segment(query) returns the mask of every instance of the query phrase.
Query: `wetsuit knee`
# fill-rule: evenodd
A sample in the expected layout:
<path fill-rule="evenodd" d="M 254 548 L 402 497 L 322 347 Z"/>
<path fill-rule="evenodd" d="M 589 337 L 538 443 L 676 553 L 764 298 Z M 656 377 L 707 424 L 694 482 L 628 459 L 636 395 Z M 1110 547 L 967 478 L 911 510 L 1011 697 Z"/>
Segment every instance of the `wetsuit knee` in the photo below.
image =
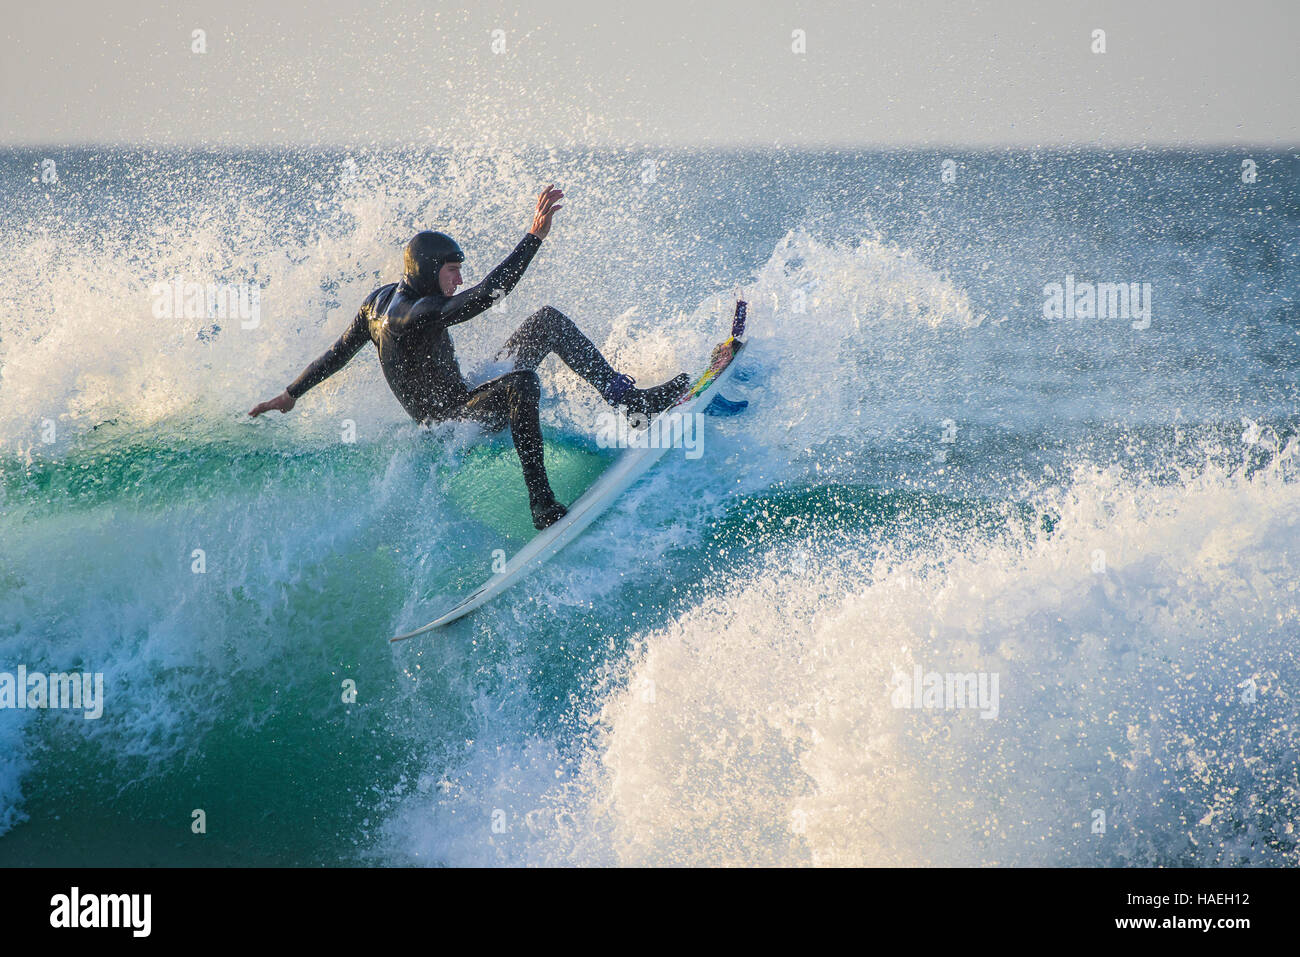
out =
<path fill-rule="evenodd" d="M 530 402 L 536 402 L 540 400 L 541 388 L 540 378 L 536 372 L 531 370 L 520 370 L 509 374 L 511 391 L 519 401 Z"/>
<path fill-rule="evenodd" d="M 559 326 L 567 330 L 569 327 L 573 327 L 572 321 L 563 313 L 551 305 L 547 305 L 537 311 L 534 315 L 538 320 L 548 325 Z"/>

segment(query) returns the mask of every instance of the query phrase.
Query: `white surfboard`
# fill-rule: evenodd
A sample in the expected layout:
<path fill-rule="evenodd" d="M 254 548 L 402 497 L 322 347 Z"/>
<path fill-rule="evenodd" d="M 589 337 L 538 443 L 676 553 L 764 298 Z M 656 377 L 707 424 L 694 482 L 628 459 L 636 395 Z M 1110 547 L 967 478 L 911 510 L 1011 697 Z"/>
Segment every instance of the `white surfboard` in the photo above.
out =
<path fill-rule="evenodd" d="M 666 450 L 662 447 L 628 448 L 568 509 L 566 515 L 554 524 L 540 532 L 507 562 L 503 569 L 439 618 L 416 630 L 391 638 L 392 642 L 409 639 L 453 622 L 475 610 L 538 568 L 574 539 L 609 507 L 611 503 L 659 459 Z M 709 366 L 669 411 L 686 415 L 702 410 L 716 393 L 715 388 L 734 370 L 734 360 L 745 344 L 738 338 L 744 331 L 747 304 L 738 299 L 731 337 L 714 347 Z"/>

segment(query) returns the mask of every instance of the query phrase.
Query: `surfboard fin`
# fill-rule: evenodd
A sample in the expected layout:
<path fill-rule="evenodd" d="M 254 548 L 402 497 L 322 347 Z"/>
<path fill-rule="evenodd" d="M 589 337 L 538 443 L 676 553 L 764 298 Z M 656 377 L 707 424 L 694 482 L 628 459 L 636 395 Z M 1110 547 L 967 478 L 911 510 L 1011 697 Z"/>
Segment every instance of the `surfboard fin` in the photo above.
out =
<path fill-rule="evenodd" d="M 706 415 L 717 417 L 729 417 L 739 414 L 748 406 L 748 400 L 731 401 L 716 393 L 704 411 Z"/>

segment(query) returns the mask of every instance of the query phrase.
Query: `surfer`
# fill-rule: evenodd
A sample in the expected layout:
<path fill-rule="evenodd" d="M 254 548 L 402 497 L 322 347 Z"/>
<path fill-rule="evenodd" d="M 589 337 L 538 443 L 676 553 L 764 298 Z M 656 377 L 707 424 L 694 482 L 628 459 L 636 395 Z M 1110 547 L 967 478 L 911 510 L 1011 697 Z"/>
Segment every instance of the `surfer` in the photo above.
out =
<path fill-rule="evenodd" d="M 594 345 L 567 316 L 549 305 L 530 315 L 497 352 L 497 360 L 513 360 L 514 370 L 472 388 L 463 379 L 447 329 L 483 313 L 513 289 L 548 234 L 564 193 L 551 184 L 539 195 L 531 228 L 505 260 L 476 285 L 458 294 L 464 253 L 452 238 L 440 232 L 421 231 L 406 245 L 403 279 L 371 292 L 344 333 L 329 350 L 309 365 L 280 395 L 252 408 L 250 417 L 274 410 L 289 412 L 303 394 L 343 367 L 369 341 L 376 345 L 383 374 L 397 399 L 415 420 L 428 424 L 455 419 L 476 421 L 493 433 L 509 426 L 522 469 L 535 528 L 545 529 L 567 513 L 555 498 L 545 470 L 539 415 L 540 381 L 535 369 L 552 352 L 595 388 L 612 407 L 624 407 L 630 415 L 651 416 L 668 409 L 690 384 L 685 373 L 651 389 L 637 389 L 631 376 L 616 373 Z"/>

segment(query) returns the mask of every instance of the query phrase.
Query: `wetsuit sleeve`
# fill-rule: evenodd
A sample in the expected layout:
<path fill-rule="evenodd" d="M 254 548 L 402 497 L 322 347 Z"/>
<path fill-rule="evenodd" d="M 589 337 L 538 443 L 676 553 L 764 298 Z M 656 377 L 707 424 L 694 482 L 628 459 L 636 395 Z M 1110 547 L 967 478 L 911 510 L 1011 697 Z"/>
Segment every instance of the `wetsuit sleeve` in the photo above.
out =
<path fill-rule="evenodd" d="M 510 292 L 518 282 L 543 241 L 531 232 L 526 234 L 506 259 L 487 275 L 483 281 L 471 288 L 446 300 L 440 304 L 438 321 L 446 325 L 454 325 L 475 317 L 497 302 Z"/>
<path fill-rule="evenodd" d="M 368 321 L 363 307 L 343 334 L 329 350 L 309 365 L 286 389 L 289 395 L 295 399 L 341 369 L 361 348 L 369 339 Z"/>

